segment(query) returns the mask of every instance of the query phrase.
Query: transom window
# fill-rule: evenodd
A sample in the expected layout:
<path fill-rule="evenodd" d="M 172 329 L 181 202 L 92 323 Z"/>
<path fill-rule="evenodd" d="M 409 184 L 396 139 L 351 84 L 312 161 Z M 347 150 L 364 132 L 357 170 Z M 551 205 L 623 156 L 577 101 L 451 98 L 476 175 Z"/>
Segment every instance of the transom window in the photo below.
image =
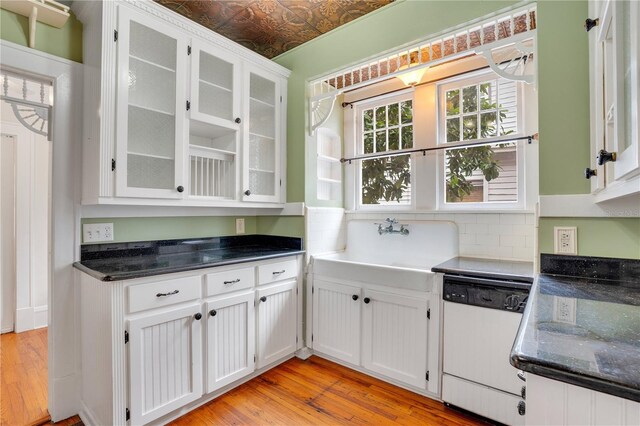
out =
<path fill-rule="evenodd" d="M 359 153 L 368 154 L 388 152 L 392 154 L 396 151 L 413 148 L 414 144 L 413 121 L 413 105 L 412 94 L 405 94 L 400 96 L 386 97 L 358 106 L 357 117 L 359 125 L 359 138 L 358 149 Z M 411 163 L 410 154 L 362 160 L 360 170 L 361 189 L 360 200 L 362 205 L 394 205 L 411 203 Z"/>

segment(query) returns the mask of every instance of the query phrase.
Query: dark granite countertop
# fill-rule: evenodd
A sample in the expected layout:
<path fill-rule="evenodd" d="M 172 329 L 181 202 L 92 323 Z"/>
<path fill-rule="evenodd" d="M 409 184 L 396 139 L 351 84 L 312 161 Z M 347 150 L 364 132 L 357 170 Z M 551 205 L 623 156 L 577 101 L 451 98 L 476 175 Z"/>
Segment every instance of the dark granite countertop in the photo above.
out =
<path fill-rule="evenodd" d="M 511 362 L 516 368 L 542 376 L 640 402 L 640 260 L 613 259 L 543 255 L 541 257 L 541 274 L 535 279 L 511 355 Z"/>
<path fill-rule="evenodd" d="M 81 248 L 81 262 L 74 262 L 74 267 L 102 281 L 116 281 L 213 267 L 301 254 L 304 254 L 301 238 L 258 235 L 245 235 L 241 236 L 221 237 L 198 239 L 190 239 L 84 245 Z"/>
<path fill-rule="evenodd" d="M 456 257 L 435 266 L 430 269 L 434 272 L 461 275 L 466 275 L 478 277 L 511 280 L 532 283 L 534 278 L 534 268 L 532 262 L 511 261 L 503 260 L 465 257 Z"/>

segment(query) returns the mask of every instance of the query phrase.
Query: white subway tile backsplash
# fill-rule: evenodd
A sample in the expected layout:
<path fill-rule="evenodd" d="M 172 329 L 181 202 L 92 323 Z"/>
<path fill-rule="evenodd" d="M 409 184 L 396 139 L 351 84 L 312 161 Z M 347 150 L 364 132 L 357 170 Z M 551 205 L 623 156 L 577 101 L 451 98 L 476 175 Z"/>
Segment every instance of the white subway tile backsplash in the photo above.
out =
<path fill-rule="evenodd" d="M 489 225 L 485 224 L 472 223 L 467 223 L 465 226 L 466 231 L 464 232 L 470 234 L 472 233 L 477 234 L 487 234 L 489 229 Z"/>
<path fill-rule="evenodd" d="M 459 234 L 459 242 L 460 246 L 476 244 L 476 234 Z"/>
<path fill-rule="evenodd" d="M 500 246 L 517 247 L 523 248 L 526 247 L 526 241 L 525 236 L 519 235 L 500 235 Z"/>
<path fill-rule="evenodd" d="M 492 224 L 499 224 L 500 222 L 500 215 L 498 214 L 478 214 L 477 217 L 477 223 Z"/>
<path fill-rule="evenodd" d="M 479 215 L 473 214 L 456 214 L 452 216 L 456 223 L 474 224 L 477 223 L 477 216 Z"/>
<path fill-rule="evenodd" d="M 500 238 L 498 235 L 492 234 L 477 234 L 476 237 L 476 243 L 484 246 L 491 247 L 496 247 L 500 245 Z"/>
<path fill-rule="evenodd" d="M 515 235 L 529 236 L 533 235 L 535 227 L 531 225 L 512 225 L 512 234 Z"/>
<path fill-rule="evenodd" d="M 531 261 L 534 257 L 535 255 L 533 247 L 523 247 L 525 248 L 518 247 L 514 247 L 513 250 L 513 258 L 518 260 L 522 260 Z"/>
<path fill-rule="evenodd" d="M 504 214 L 500 214 L 500 223 L 503 224 L 522 225 L 526 224 L 526 215 L 524 214 L 512 213 L 502 213 Z"/>

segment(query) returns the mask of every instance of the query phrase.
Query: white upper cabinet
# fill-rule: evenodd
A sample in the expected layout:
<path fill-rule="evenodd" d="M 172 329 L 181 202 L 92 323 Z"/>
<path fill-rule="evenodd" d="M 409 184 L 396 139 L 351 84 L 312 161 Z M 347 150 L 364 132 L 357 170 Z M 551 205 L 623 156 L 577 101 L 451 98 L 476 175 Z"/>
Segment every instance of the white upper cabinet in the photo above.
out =
<path fill-rule="evenodd" d="M 118 16 L 117 74 L 116 161 L 116 195 L 128 197 L 180 198 L 184 189 L 182 180 L 183 166 L 183 151 L 182 140 L 184 120 L 182 120 L 186 87 L 178 83 L 186 78 L 186 61 L 178 57 L 187 50 L 187 40 L 184 35 L 140 13 L 121 7 Z"/>
<path fill-rule="evenodd" d="M 245 84 L 244 115 L 246 119 L 244 126 L 244 159 L 245 165 L 243 177 L 243 198 L 247 201 L 270 202 L 278 202 L 280 198 L 280 160 L 281 130 L 280 126 L 281 100 L 280 77 L 263 71 L 256 67 L 247 66 L 245 73 Z"/>
<path fill-rule="evenodd" d="M 199 41 L 194 41 L 191 50 L 191 96 L 190 119 L 212 124 L 238 131 L 241 119 L 239 115 L 240 93 L 240 59 L 232 54 L 224 50 Z"/>
<path fill-rule="evenodd" d="M 592 191 L 597 193 L 600 200 L 623 196 L 640 191 L 640 152 L 638 139 L 640 131 L 639 108 L 640 103 L 638 62 L 640 58 L 640 32 L 637 24 L 640 20 L 640 3 L 633 1 L 591 1 L 589 5 L 590 19 L 598 19 L 598 25 L 589 30 L 590 56 L 591 113 L 591 136 L 593 155 L 591 167 L 597 174 L 592 178 Z M 601 154 L 602 150 L 611 155 Z"/>
<path fill-rule="evenodd" d="M 73 7 L 84 27 L 85 88 L 82 159 L 83 163 L 83 204 L 118 204 L 237 207 L 251 203 L 254 207 L 282 205 L 286 147 L 285 94 L 289 70 L 149 0 L 77 2 Z"/>

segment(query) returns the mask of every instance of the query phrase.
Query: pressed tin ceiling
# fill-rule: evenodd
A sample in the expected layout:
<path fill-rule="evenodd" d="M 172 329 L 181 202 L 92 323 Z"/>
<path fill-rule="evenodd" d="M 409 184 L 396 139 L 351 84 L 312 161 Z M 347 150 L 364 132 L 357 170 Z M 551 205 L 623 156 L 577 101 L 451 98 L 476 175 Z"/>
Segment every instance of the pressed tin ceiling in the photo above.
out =
<path fill-rule="evenodd" d="M 272 58 L 308 41 L 392 2 L 394 0 L 153 0 L 160 4 L 230 39 L 268 58 Z"/>

